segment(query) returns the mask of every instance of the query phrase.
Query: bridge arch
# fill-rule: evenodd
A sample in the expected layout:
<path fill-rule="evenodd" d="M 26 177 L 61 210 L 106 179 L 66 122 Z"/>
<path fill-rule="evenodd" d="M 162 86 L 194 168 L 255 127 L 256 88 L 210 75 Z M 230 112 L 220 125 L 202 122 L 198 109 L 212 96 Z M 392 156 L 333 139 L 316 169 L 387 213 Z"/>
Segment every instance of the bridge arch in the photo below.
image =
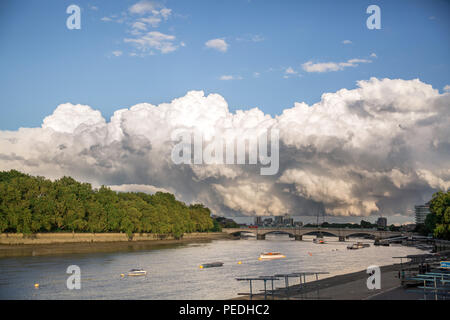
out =
<path fill-rule="evenodd" d="M 247 234 L 252 234 L 256 236 L 257 232 L 253 230 L 246 229 L 240 230 L 230 233 L 228 233 L 235 237 Z"/>
<path fill-rule="evenodd" d="M 264 235 L 273 234 L 283 234 L 291 236 L 289 237 L 294 237 L 295 235 L 295 233 L 293 232 L 281 230 L 273 230 L 269 231 L 263 233 L 259 233 Z"/>
<path fill-rule="evenodd" d="M 339 237 L 341 236 L 337 233 L 331 231 L 331 233 L 329 230 L 325 231 L 319 230 L 308 230 L 306 231 L 301 233 L 302 236 L 307 235 L 317 235 L 319 233 L 325 236 L 330 236 Z"/>
<path fill-rule="evenodd" d="M 356 232 L 348 233 L 344 236 L 349 237 L 355 237 L 359 235 L 364 236 L 370 236 L 372 238 L 377 236 L 372 232 L 373 233 L 371 233 L 360 231 Z"/>

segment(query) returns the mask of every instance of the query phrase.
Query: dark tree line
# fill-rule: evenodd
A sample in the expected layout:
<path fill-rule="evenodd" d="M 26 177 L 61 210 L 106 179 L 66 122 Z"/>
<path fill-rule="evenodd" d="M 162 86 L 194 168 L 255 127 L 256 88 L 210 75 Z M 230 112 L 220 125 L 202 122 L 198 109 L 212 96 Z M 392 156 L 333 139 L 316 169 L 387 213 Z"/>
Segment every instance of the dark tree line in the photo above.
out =
<path fill-rule="evenodd" d="M 72 178 L 66 177 L 53 181 L 40 177 L 29 176 L 16 170 L 0 172 L 0 232 L 15 232 L 29 234 L 39 232 L 124 232 L 130 236 L 134 233 L 150 233 L 172 235 L 177 238 L 181 237 L 183 233 L 211 231 L 216 229 L 210 216 L 210 210 L 201 204 L 189 205 L 176 200 L 173 194 L 158 192 L 153 195 L 130 192 L 118 193 L 104 186 L 94 190 L 90 184 L 78 182 Z"/>

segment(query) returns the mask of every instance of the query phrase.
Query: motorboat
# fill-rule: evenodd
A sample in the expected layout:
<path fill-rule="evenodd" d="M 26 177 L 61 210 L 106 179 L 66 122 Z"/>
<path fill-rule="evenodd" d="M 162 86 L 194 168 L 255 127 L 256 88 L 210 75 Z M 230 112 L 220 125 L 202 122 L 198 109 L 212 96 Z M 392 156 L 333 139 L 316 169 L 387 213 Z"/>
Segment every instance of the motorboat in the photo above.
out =
<path fill-rule="evenodd" d="M 319 244 L 325 244 L 325 240 L 324 242 L 323 238 L 314 238 L 313 241 L 314 243 Z"/>
<path fill-rule="evenodd" d="M 267 252 L 265 253 L 261 253 L 259 259 L 260 260 L 271 260 L 276 259 L 285 258 L 285 256 L 278 252 Z"/>
<path fill-rule="evenodd" d="M 135 269 L 131 269 L 128 273 L 127 275 L 130 276 L 144 276 L 148 273 L 146 271 L 141 268 L 137 268 Z"/>
<path fill-rule="evenodd" d="M 370 247 L 370 244 L 366 244 L 359 242 L 348 246 L 347 245 L 347 249 L 354 250 L 363 248 L 368 247 Z"/>
<path fill-rule="evenodd" d="M 200 265 L 200 267 L 201 269 L 206 268 L 221 267 L 223 266 L 223 262 L 213 262 L 211 263 L 207 263 Z"/>

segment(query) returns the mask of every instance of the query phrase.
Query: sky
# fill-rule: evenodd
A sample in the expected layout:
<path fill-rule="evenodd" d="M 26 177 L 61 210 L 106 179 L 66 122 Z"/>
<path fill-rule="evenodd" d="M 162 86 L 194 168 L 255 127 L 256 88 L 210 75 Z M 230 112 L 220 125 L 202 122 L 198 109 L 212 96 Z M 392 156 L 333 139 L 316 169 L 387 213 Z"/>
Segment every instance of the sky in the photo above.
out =
<path fill-rule="evenodd" d="M 129 10 L 137 1 L 20 1 L 2 1 L 0 6 L 1 72 L 0 78 L 2 115 L 0 122 L 0 129 L 12 130 L 20 127 L 37 126 L 58 104 L 68 102 L 86 104 L 96 108 L 108 119 L 115 110 L 142 102 L 161 103 L 181 96 L 191 90 L 203 90 L 207 93 L 218 93 L 227 98 L 231 111 L 256 107 L 269 114 L 276 115 L 299 100 L 311 104 L 319 101 L 322 94 L 345 88 L 356 88 L 356 81 L 372 77 L 412 79 L 417 78 L 442 91 L 447 82 L 450 69 L 448 61 L 449 43 L 448 38 L 450 5 L 448 1 L 252 1 L 242 0 L 220 1 L 175 1 L 153 2 L 155 10 L 170 9 L 166 19 L 160 14 L 155 16 L 143 8 L 141 13 L 134 13 Z M 165 52 L 148 46 L 145 53 L 126 39 L 140 38 L 133 35 L 133 24 L 149 17 L 162 20 L 153 24 L 145 23 L 146 31 L 155 31 L 175 38 L 169 41 L 174 51 Z M 306 72 L 301 65 L 308 63 L 344 62 L 352 59 L 370 60 L 338 71 L 320 72 Z M 367 7 L 372 4 L 380 5 L 382 25 L 380 30 L 370 30 L 366 27 Z M 66 8 L 71 4 L 77 4 L 81 9 L 81 30 L 69 30 L 66 26 L 67 15 Z M 227 44 L 223 52 L 217 47 L 206 47 L 206 41 L 221 39 Z"/>
<path fill-rule="evenodd" d="M 413 222 L 412 205 L 425 202 L 437 190 L 450 187 L 448 114 L 450 83 L 449 51 L 450 5 L 449 1 L 278 1 L 258 0 L 202 1 L 7 1 L 0 3 L 0 170 L 16 169 L 53 178 L 68 174 L 96 185 L 106 184 L 121 190 L 167 190 L 188 202 L 202 201 L 216 213 L 227 215 L 311 215 L 319 209 L 334 217 L 389 216 L 396 222 Z M 276 176 L 263 178 L 250 167 L 234 166 L 220 169 L 209 167 L 174 168 L 168 161 L 166 142 L 169 130 L 189 125 L 204 134 L 227 129 L 226 120 L 236 132 L 248 127 L 281 129 L 280 170 Z M 66 22 L 70 15 L 66 10 L 73 3 L 81 9 L 81 29 L 68 29 Z M 381 9 L 381 29 L 369 29 L 365 23 L 372 14 L 365 11 L 374 3 Z"/>

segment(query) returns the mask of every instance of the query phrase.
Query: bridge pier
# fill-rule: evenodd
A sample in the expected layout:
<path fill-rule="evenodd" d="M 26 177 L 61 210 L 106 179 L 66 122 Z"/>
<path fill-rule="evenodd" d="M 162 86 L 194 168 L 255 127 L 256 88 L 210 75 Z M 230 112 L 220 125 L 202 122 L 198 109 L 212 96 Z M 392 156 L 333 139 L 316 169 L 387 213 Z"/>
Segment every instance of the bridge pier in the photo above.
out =
<path fill-rule="evenodd" d="M 346 238 L 345 240 L 345 236 L 339 236 L 339 241 L 341 242 L 345 242 Z"/>
<path fill-rule="evenodd" d="M 294 237 L 296 241 L 302 241 L 302 235 L 295 235 Z"/>
<path fill-rule="evenodd" d="M 265 240 L 265 234 L 257 234 L 257 240 Z"/>

